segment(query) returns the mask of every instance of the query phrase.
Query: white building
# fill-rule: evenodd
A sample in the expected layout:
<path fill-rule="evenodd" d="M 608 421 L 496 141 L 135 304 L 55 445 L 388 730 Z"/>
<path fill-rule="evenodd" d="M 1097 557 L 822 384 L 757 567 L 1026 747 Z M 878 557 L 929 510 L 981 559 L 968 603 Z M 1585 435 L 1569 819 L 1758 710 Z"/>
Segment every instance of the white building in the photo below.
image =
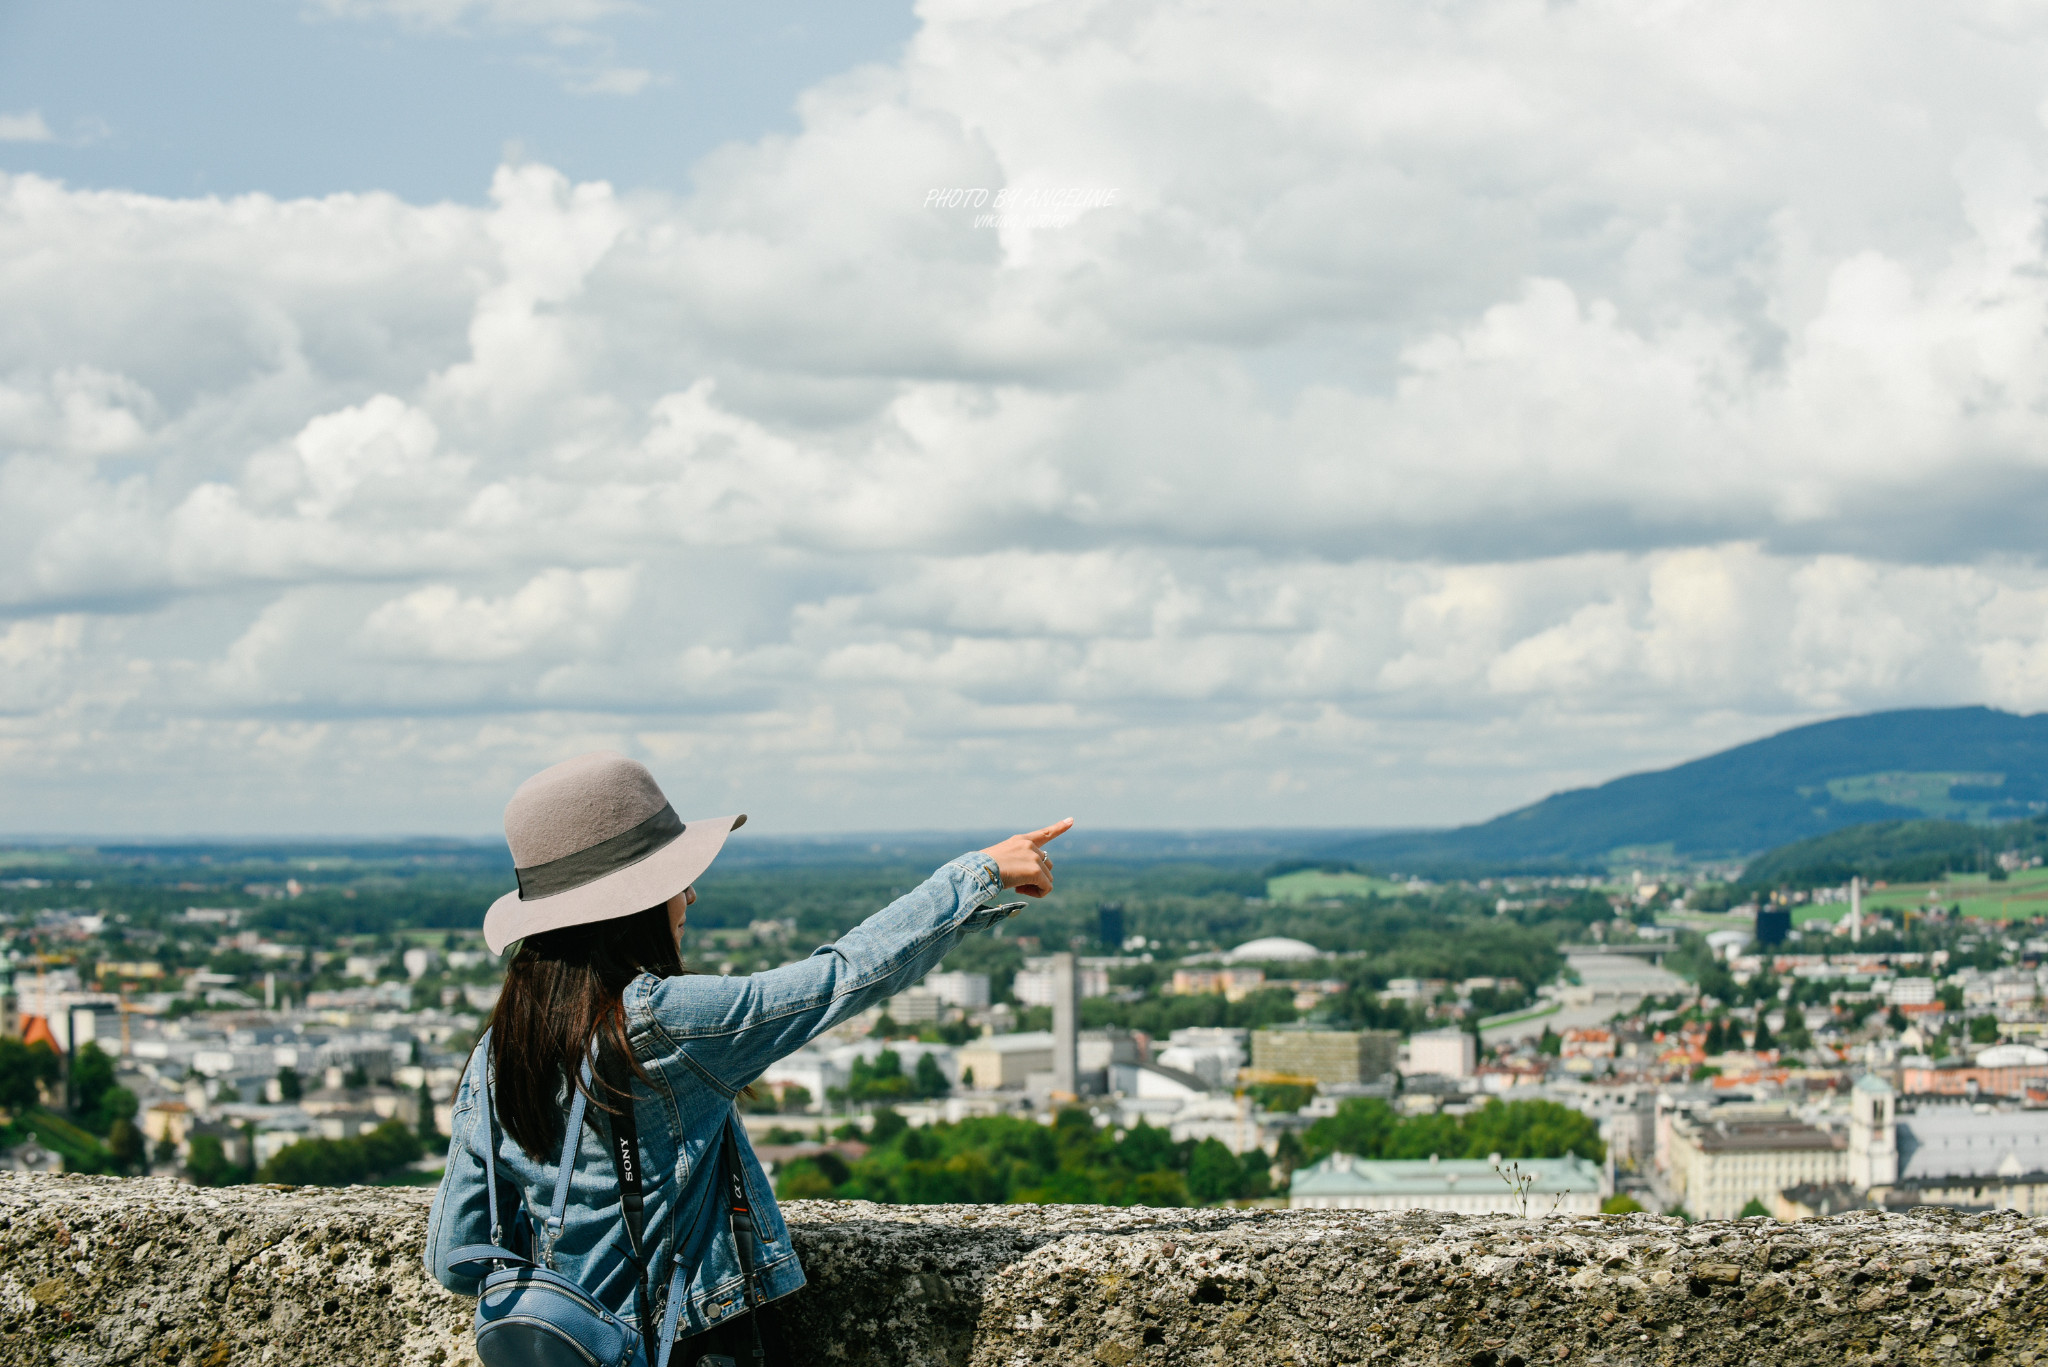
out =
<path fill-rule="evenodd" d="M 1465 1031 L 1448 1029 L 1417 1033 L 1411 1036 L 1408 1049 L 1408 1063 L 1404 1072 L 1412 1075 L 1431 1074 L 1454 1078 L 1470 1077 L 1476 1072 L 1477 1053 L 1475 1036 Z"/>
<path fill-rule="evenodd" d="M 1053 1006 L 1056 997 L 1055 975 L 1050 955 L 1028 959 L 1013 980 L 1012 994 L 1019 1003 L 1026 1006 Z M 1109 990 L 1107 972 L 1104 968 L 1077 965 L 1075 973 L 1078 995 L 1083 998 L 1106 996 Z"/>
<path fill-rule="evenodd" d="M 1878 1077 L 1867 1076 L 1859 1080 L 1852 1094 L 1852 1120 L 1849 1137 L 1849 1181 L 1867 1192 L 1872 1203 L 2012 1209 L 2031 1215 L 2048 1214 L 2048 1110 L 1998 1111 L 1980 1103 L 1922 1104 L 1912 1111 L 1898 1111 L 1892 1089 Z"/>
<path fill-rule="evenodd" d="M 1886 998 L 1891 1005 L 1925 1005 L 1933 1003 L 1937 997 L 1935 981 L 1931 978 L 1917 977 L 1904 977 L 1894 979 L 1886 985 Z"/>
<path fill-rule="evenodd" d="M 1323 952 L 1306 942 L 1286 937 L 1265 937 L 1235 946 L 1223 957 L 1230 962 L 1296 962 L 1323 958 Z"/>
<path fill-rule="evenodd" d="M 1558 1215 L 1595 1215 L 1612 1192 L 1610 1179 L 1603 1166 L 1575 1156 L 1554 1159 L 1368 1160 L 1340 1152 L 1292 1173 L 1289 1195 L 1289 1208 L 1385 1210 L 1423 1209 L 1467 1214 Z"/>
<path fill-rule="evenodd" d="M 991 987 L 989 974 L 960 971 L 949 971 L 929 974 L 922 984 L 946 1004 L 971 1010 L 989 1007 L 991 1000 Z"/>
<path fill-rule="evenodd" d="M 912 986 L 887 1001 L 884 1008 L 893 1020 L 907 1024 L 922 1024 L 940 1021 L 945 1004 L 937 994 L 923 986 Z"/>
<path fill-rule="evenodd" d="M 1161 1065 L 1200 1078 L 1209 1090 L 1222 1090 L 1234 1084 L 1238 1071 L 1246 1065 L 1248 1030 L 1214 1027 L 1192 1027 L 1171 1031 L 1167 1047 L 1158 1051 L 1153 1060 Z"/>
<path fill-rule="evenodd" d="M 1858 1079 L 1851 1092 L 1851 1118 L 1848 1137 L 1847 1180 L 1858 1188 L 1885 1187 L 1898 1180 L 1899 1168 L 1896 1134 L 1896 1098 L 1889 1084 L 1873 1074 L 1866 1074 Z"/>
<path fill-rule="evenodd" d="M 1240 1155 L 1259 1148 L 1270 1152 L 1277 1144 L 1277 1136 L 1269 1136 L 1257 1119 L 1249 1096 L 1209 1095 L 1191 1100 L 1171 1117 L 1168 1131 L 1175 1142 L 1216 1139 L 1234 1154 Z"/>
<path fill-rule="evenodd" d="M 1696 1218 L 1713 1220 L 1736 1219 L 1752 1200 L 1769 1210 L 1782 1191 L 1795 1186 L 1840 1183 L 1847 1177 L 1846 1146 L 1842 1138 L 1787 1116 L 1751 1118 L 1716 1118 L 1709 1112 L 1706 1116 L 1680 1115 L 1671 1120 L 1669 1148 L 1671 1183 L 1684 1205 Z"/>

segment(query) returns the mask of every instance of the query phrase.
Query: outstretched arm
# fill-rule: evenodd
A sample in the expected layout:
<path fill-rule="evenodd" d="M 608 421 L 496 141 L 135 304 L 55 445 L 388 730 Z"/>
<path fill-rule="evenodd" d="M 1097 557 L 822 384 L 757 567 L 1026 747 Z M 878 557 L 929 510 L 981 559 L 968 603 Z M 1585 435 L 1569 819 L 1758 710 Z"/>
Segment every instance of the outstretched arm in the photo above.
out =
<path fill-rule="evenodd" d="M 728 1092 L 736 1092 L 772 1064 L 875 1001 L 891 996 L 924 977 L 963 935 L 992 926 L 1017 908 L 997 904 L 1006 888 L 1037 899 L 1053 889 L 1052 860 L 1043 847 L 1072 826 L 1071 818 L 949 862 L 913 891 L 867 919 L 835 943 L 822 946 L 804 961 L 747 977 L 688 976 L 659 980 L 646 1002 L 660 1030 L 706 1079 Z"/>

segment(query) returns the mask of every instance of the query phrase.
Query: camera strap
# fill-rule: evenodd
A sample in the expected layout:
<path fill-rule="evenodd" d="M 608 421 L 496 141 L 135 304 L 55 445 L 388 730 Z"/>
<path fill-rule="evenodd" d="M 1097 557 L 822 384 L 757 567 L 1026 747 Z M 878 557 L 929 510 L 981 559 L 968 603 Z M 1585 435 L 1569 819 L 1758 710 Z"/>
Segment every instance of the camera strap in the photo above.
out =
<path fill-rule="evenodd" d="M 728 1222 L 742 1272 L 744 1300 L 747 1308 L 752 1341 L 752 1357 L 760 1367 L 765 1367 L 766 1357 L 760 1327 L 760 1301 L 754 1263 L 754 1245 L 757 1229 L 733 1132 L 734 1119 L 729 1115 L 722 1127 L 721 1163 Z"/>
<path fill-rule="evenodd" d="M 643 1337 L 651 1331 L 653 1323 L 648 1284 L 647 1258 L 644 1246 L 644 1198 L 641 1163 L 637 1143 L 637 1125 L 629 1071 L 624 1085 L 612 1089 L 612 1099 L 619 1103 L 618 1109 L 609 1113 L 610 1151 L 620 1194 L 622 1217 L 636 1271 L 636 1307 Z"/>

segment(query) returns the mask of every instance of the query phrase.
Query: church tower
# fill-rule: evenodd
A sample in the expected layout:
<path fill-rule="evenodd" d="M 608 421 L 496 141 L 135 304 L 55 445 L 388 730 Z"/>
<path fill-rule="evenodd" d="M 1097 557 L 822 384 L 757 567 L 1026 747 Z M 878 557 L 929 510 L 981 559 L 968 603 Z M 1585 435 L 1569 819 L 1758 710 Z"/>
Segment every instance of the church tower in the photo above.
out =
<path fill-rule="evenodd" d="M 1848 1149 L 1848 1177 L 1852 1185 L 1864 1189 L 1893 1186 L 1900 1179 L 1896 1135 L 1896 1097 L 1890 1085 L 1875 1075 L 1866 1073 L 1853 1086 Z"/>

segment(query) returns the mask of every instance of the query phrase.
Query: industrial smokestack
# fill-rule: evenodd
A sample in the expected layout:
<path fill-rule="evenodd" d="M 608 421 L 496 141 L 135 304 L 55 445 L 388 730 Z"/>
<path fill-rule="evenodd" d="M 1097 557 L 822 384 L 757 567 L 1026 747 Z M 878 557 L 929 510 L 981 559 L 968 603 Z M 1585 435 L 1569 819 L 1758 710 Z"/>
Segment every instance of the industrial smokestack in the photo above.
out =
<path fill-rule="evenodd" d="M 1078 990 L 1075 955 L 1069 951 L 1052 955 L 1054 1059 L 1053 1100 L 1069 1101 L 1078 1098 Z"/>
<path fill-rule="evenodd" d="M 1860 943 L 1861 931 L 1861 881 L 1859 876 L 1852 876 L 1849 888 L 1850 896 L 1849 926 L 1852 943 Z"/>

